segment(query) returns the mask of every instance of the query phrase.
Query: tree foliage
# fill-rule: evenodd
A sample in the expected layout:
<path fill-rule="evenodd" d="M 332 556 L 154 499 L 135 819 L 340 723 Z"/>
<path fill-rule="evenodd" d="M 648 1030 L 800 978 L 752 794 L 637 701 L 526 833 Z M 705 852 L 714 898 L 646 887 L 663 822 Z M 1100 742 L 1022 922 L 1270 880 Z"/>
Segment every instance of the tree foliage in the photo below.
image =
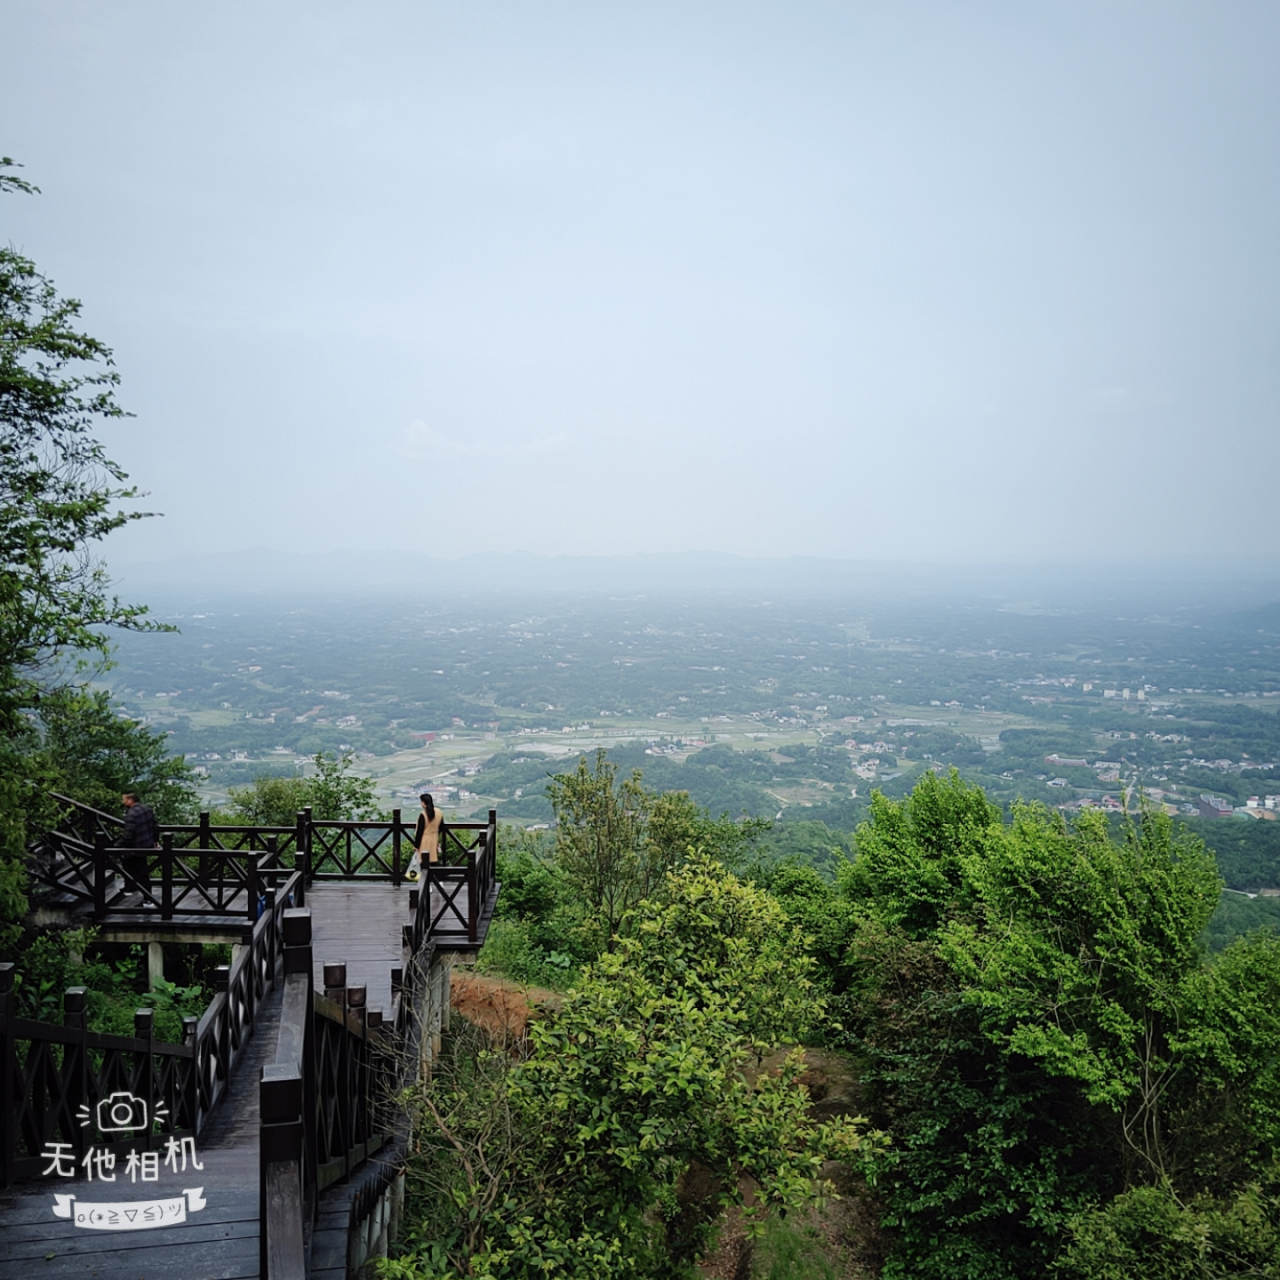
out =
<path fill-rule="evenodd" d="M 590 967 L 553 1017 L 532 1027 L 530 1055 L 510 1066 L 482 1056 L 463 1089 L 421 1095 L 420 1132 L 436 1182 L 425 1204 L 449 1207 L 422 1232 L 423 1244 L 414 1259 L 387 1267 L 388 1275 L 592 1278 L 681 1276 L 704 1247 L 714 1207 L 740 1198 L 744 1178 L 758 1188 L 751 1214 L 800 1205 L 814 1196 L 821 1159 L 835 1152 L 851 1156 L 865 1140 L 857 1122 L 815 1123 L 809 1116 L 798 1055 L 787 1056 L 776 1069 L 752 1070 L 760 1052 L 793 1041 L 821 1010 L 812 985 L 812 965 L 781 910 L 765 893 L 738 881 L 702 854 L 696 854 L 667 881 L 662 902 L 642 902 L 617 947 Z M 715 1189 L 702 1214 L 678 1213 L 680 1189 L 695 1168 Z"/>
<path fill-rule="evenodd" d="M 127 416 L 114 397 L 119 380 L 109 347 L 78 328 L 81 303 L 61 296 L 33 262 L 8 246 L 0 246 L 0 651 L 6 658 L 0 673 L 0 703 L 11 713 L 31 702 L 33 672 L 68 653 L 107 655 L 109 642 L 101 626 L 145 627 L 146 607 L 123 603 L 111 593 L 105 567 L 94 558 L 93 546 L 119 527 L 150 513 L 124 509 L 120 504 L 140 496 L 94 434 L 105 424 Z M 33 186 L 0 171 L 0 189 L 34 192 Z M 0 160 L 0 170 L 14 166 L 8 158 Z"/>
<path fill-rule="evenodd" d="M 170 755 L 166 736 L 118 713 L 107 691 L 64 686 L 48 691 L 40 700 L 39 749 L 31 764 L 52 789 L 107 812 L 116 812 L 123 791 L 134 791 L 147 800 L 161 822 L 188 821 L 197 805 L 192 772 L 183 759 Z"/>
<path fill-rule="evenodd" d="M 20 935 L 26 902 L 22 862 L 31 823 L 40 814 L 39 752 L 74 719 L 108 725 L 128 738 L 127 722 L 109 717 L 98 704 L 73 691 L 54 694 L 46 721 L 42 701 L 88 659 L 104 661 L 110 651 L 106 628 L 157 629 L 143 606 L 125 603 L 112 593 L 106 569 L 96 557 L 96 545 L 114 530 L 147 514 L 125 506 L 140 495 L 97 437 L 100 428 L 127 416 L 114 397 L 118 379 L 109 347 L 79 328 L 80 302 L 62 296 L 31 260 L 9 245 L 0 245 L 0 843 L 0 953 L 13 949 Z M 36 187 L 15 175 L 13 160 L 0 159 L 0 193 L 36 194 Z M 125 753 L 143 745 L 135 733 Z"/>
<path fill-rule="evenodd" d="M 249 786 L 231 788 L 229 807 L 219 817 L 229 822 L 269 826 L 294 826 L 299 811 L 310 806 L 315 820 L 337 821 L 375 819 L 381 814 L 375 781 L 354 771 L 354 757 L 348 752 L 337 754 L 319 752 L 312 759 L 312 773 L 304 777 L 259 777 Z"/>
<path fill-rule="evenodd" d="M 1134 1249 L 1176 1207 L 1179 1233 L 1245 1231 L 1277 1159 L 1280 947 L 1272 937 L 1243 941 L 1211 960 L 1199 943 L 1221 886 L 1211 859 L 1197 840 L 1179 835 L 1161 814 L 1142 814 L 1115 838 L 1100 815 L 1083 814 L 1073 827 L 1045 809 L 1023 806 L 1005 823 L 976 788 L 928 773 L 904 801 L 874 800 L 871 822 L 858 833 L 858 858 L 844 883 L 859 918 L 846 964 L 853 977 L 843 1019 L 893 1144 L 870 1160 L 895 1243 L 885 1276 L 984 1278 L 1046 1273 L 1055 1265 L 1078 1277 L 1121 1274 L 1096 1266 L 1099 1240 L 1125 1237 Z M 1275 1245 L 1260 1231 L 1240 1256 L 1266 1256 Z M 1231 1270 L 1223 1252 L 1212 1270 L 1161 1274 L 1250 1275 Z"/>
<path fill-rule="evenodd" d="M 668 861 L 676 853 L 649 840 L 649 818 L 654 798 L 642 787 L 639 769 L 620 781 L 616 767 L 603 749 L 597 751 L 593 766 L 581 756 L 573 773 L 552 776 L 547 787 L 556 817 L 556 856 L 561 867 L 577 887 L 587 910 L 586 926 L 594 937 L 596 950 L 610 947 L 625 914 L 659 885 Z"/>

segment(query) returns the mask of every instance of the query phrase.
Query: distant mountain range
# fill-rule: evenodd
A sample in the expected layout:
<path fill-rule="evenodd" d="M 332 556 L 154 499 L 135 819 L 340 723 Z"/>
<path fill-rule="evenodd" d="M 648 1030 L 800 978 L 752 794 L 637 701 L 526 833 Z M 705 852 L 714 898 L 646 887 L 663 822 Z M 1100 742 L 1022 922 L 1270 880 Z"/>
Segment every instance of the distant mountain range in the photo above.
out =
<path fill-rule="evenodd" d="M 1254 609 L 1280 599 L 1280 574 L 1272 568 L 1199 564 L 1146 566 L 996 565 L 962 567 L 915 563 L 811 557 L 751 558 L 716 552 L 657 553 L 622 556 L 546 556 L 527 553 L 481 553 L 452 560 L 396 551 L 285 551 L 261 549 L 205 553 L 176 559 L 109 563 L 120 593 L 145 600 L 154 593 L 353 597 L 399 595 L 418 600 L 434 592 L 467 597 L 536 593 L 647 594 L 751 598 L 852 596 L 877 600 L 945 599 L 1007 602 L 1016 607 L 1067 609 L 1126 603 L 1130 609 L 1212 604 Z"/>

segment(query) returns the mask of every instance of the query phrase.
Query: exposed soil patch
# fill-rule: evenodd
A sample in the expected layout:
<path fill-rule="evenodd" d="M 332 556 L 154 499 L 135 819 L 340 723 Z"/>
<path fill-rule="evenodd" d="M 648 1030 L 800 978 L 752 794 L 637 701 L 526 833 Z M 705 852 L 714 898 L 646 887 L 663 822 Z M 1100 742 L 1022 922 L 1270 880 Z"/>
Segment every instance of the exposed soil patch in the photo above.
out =
<path fill-rule="evenodd" d="M 562 998 L 560 994 L 542 988 L 521 986 L 499 978 L 454 968 L 451 981 L 451 1010 L 500 1039 L 521 1039 L 525 1036 L 529 1022 L 538 1017 L 541 1009 L 557 1007 Z"/>

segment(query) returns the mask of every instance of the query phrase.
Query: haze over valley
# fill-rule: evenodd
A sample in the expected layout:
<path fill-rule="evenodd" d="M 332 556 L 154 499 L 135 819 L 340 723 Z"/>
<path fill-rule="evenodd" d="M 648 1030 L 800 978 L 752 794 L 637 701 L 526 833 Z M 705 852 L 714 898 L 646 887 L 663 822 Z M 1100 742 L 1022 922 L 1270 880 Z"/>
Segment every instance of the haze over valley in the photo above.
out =
<path fill-rule="evenodd" d="M 125 711 L 168 733 L 172 749 L 187 755 L 209 804 L 260 776 L 304 772 L 315 753 L 351 754 L 355 769 L 375 779 L 385 805 L 410 809 L 425 789 L 459 818 L 497 807 L 503 820 L 536 828 L 551 821 L 546 779 L 600 746 L 656 790 L 681 789 L 713 814 L 770 819 L 781 855 L 796 832 L 824 823 L 830 847 L 846 847 L 874 788 L 905 795 L 923 770 L 957 768 L 1003 804 L 1032 799 L 1071 814 L 1092 806 L 1116 813 L 1148 801 L 1190 822 L 1226 851 L 1229 884 L 1250 891 L 1280 883 L 1280 610 L 1258 577 L 1132 582 L 1079 575 L 935 574 L 904 568 L 895 589 L 890 574 L 828 565 L 827 589 L 763 563 L 741 562 L 703 591 L 634 589 L 626 562 L 600 561 L 592 571 L 617 574 L 616 594 L 559 587 L 519 590 L 316 598 L 218 593 L 160 597 L 158 616 L 177 622 L 181 634 L 123 635 L 108 682 Z M 774 572 L 769 595 L 750 595 L 742 583 Z M 676 558 L 666 568 L 669 582 L 699 568 Z"/>

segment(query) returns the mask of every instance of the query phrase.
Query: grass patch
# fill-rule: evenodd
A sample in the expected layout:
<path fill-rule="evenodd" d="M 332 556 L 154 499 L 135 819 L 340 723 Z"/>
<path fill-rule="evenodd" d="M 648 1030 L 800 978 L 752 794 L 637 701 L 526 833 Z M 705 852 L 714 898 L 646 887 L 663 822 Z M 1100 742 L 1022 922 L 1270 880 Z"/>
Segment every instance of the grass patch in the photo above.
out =
<path fill-rule="evenodd" d="M 755 1243 L 751 1270 L 752 1280 L 839 1280 L 841 1274 L 829 1256 L 827 1244 L 814 1227 L 770 1216 L 766 1221 L 762 1235 Z"/>

